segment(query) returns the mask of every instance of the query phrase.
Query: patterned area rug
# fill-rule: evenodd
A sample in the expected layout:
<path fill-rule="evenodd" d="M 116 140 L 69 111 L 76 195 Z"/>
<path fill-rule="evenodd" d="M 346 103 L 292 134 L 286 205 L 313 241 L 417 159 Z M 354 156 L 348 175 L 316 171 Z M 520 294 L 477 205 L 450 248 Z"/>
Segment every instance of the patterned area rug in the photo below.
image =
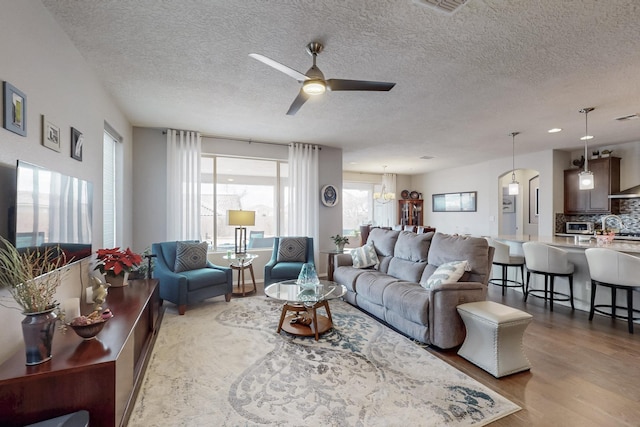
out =
<path fill-rule="evenodd" d="M 165 315 L 147 371 L 128 426 L 313 426 L 398 426 L 483 425 L 519 410 L 518 406 L 432 355 L 423 348 L 342 301 L 336 300 L 330 302 L 335 328 L 320 337 L 318 343 L 311 337 L 294 337 L 284 332 L 276 334 L 282 303 L 261 296 L 225 301 L 212 300 L 191 308 L 182 317 L 169 308 Z"/>

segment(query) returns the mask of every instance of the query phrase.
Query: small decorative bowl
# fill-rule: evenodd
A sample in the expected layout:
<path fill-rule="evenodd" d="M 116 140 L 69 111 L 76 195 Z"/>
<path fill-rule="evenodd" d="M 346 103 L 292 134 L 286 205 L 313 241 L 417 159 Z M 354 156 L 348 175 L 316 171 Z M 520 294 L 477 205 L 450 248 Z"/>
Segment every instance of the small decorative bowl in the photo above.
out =
<path fill-rule="evenodd" d="M 84 325 L 75 325 L 69 322 L 68 326 L 72 328 L 78 336 L 86 340 L 95 338 L 97 335 L 103 328 L 106 323 L 111 317 L 107 317 L 99 321 L 90 324 Z"/>

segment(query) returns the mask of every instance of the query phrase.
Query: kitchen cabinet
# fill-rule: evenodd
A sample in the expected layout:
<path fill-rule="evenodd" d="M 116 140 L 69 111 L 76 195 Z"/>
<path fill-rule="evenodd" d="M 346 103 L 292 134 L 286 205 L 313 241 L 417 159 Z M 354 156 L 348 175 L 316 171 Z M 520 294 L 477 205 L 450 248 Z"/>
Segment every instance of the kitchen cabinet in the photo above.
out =
<path fill-rule="evenodd" d="M 400 225 L 410 225 L 419 226 L 423 225 L 423 207 L 424 201 L 421 199 L 407 199 L 403 200 L 399 200 L 399 207 L 398 216 L 400 220 Z"/>
<path fill-rule="evenodd" d="M 564 171 L 564 214 L 599 214 L 618 213 L 619 209 L 619 201 L 615 199 L 608 199 L 609 194 L 620 191 L 620 157 L 609 157 L 599 159 L 589 160 L 588 168 L 594 175 L 594 189 L 590 190 L 580 190 L 578 174 L 584 169 L 570 169 Z"/>

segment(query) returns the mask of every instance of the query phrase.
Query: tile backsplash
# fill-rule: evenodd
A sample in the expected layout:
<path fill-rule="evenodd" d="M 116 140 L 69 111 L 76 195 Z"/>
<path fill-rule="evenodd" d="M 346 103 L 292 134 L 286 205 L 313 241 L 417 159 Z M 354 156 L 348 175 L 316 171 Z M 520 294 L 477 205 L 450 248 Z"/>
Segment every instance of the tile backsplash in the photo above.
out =
<path fill-rule="evenodd" d="M 620 199 L 620 207 L 618 215 L 622 220 L 625 226 L 624 231 L 636 233 L 640 233 L 640 198 L 635 198 L 631 199 Z M 557 213 L 555 220 L 555 229 L 556 233 L 565 233 L 565 223 L 568 221 L 591 221 L 595 223 L 597 229 L 601 228 L 601 219 L 604 215 L 600 214 L 596 215 L 566 215 L 562 213 Z"/>

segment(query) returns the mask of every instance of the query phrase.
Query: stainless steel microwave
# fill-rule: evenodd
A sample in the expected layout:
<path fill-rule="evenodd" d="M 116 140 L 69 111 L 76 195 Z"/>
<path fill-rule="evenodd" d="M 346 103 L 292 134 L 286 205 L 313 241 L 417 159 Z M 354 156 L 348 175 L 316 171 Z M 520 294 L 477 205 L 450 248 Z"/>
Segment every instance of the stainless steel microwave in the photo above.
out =
<path fill-rule="evenodd" d="M 594 234 L 594 222 L 584 221 L 575 221 L 573 222 L 566 222 L 566 233 L 571 234 Z"/>

